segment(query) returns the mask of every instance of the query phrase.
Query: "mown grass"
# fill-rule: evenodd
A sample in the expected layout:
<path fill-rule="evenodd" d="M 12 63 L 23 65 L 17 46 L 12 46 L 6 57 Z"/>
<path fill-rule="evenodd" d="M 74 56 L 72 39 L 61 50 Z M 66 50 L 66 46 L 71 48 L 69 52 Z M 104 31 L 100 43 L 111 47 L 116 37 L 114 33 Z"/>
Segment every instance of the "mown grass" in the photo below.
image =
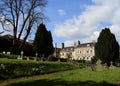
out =
<path fill-rule="evenodd" d="M 58 72 L 55 71 L 56 73 L 47 74 L 41 75 L 37 75 L 28 77 L 24 77 L 15 79 L 3 80 L 0 81 L 0 86 L 118 86 L 118 82 L 120 85 L 120 69 L 118 68 L 114 68 L 116 69 L 109 69 L 108 71 L 108 69 L 101 71 L 92 71 L 88 69 L 81 69 L 73 70 Z M 36 65 L 40 64 L 44 65 L 42 64 L 48 65 L 45 67 L 50 67 L 48 66 L 52 65 L 52 69 L 46 68 L 50 70 L 50 71 L 54 71 L 55 70 L 53 69 L 60 68 L 56 70 L 58 70 L 61 68 L 59 67 L 64 68 L 68 68 L 68 66 L 65 67 L 66 63 L 67 64 L 69 63 L 52 62 L 51 62 L 29 61 L 23 60 L 11 59 L 7 58 L 7 55 L 6 58 L 4 58 L 0 59 L 0 64 L 13 64 L 17 65 L 18 64 L 23 64 L 21 65 L 25 64 L 25 68 L 27 64 L 30 65 L 34 64 L 35 63 Z M 63 67 L 59 66 L 61 65 L 65 66 Z M 1 56 L 4 57 L 6 56 Z M 63 70 L 65 69 L 60 69 Z M 11 56 L 10 58 L 12 58 Z"/>
<path fill-rule="evenodd" d="M 9 80 L 1 82 L 1 86 L 117 86 L 118 82 L 119 84 L 120 78 L 120 69 L 109 70 L 99 71 L 93 71 L 86 69 L 79 69 L 75 70 L 72 70 L 60 72 L 49 74 L 41 75 L 30 77 L 26 77 L 17 79 Z"/>
<path fill-rule="evenodd" d="M 0 54 L 0 58 L 4 58 L 11 59 L 17 59 L 18 55 L 6 54 Z"/>
<path fill-rule="evenodd" d="M 30 76 L 42 74 L 46 74 L 60 71 L 70 70 L 78 68 L 77 66 L 70 63 L 64 62 L 58 62 L 42 61 L 35 61 L 31 60 L 29 61 L 25 60 L 9 59 L 5 58 L 1 58 L 0 61 L 0 80 L 4 80 L 16 78 L 21 77 Z"/>

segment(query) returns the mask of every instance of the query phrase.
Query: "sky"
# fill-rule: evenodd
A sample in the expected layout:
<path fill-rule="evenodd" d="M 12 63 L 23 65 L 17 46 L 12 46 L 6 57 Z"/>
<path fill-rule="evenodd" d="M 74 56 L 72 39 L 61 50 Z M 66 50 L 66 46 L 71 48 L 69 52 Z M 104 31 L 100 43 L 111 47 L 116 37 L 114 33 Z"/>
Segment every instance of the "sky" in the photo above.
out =
<path fill-rule="evenodd" d="M 45 22 L 46 28 L 51 31 L 53 39 L 53 44 L 57 43 L 57 47 L 61 47 L 61 43 L 65 43 L 65 45 L 66 47 L 71 46 L 73 46 L 75 42 L 77 44 L 78 39 L 81 43 L 84 43 L 96 41 L 102 29 L 107 28 L 105 27 L 110 28 L 111 32 L 116 35 L 116 39 L 120 45 L 120 7 L 120 0 L 47 0 L 48 2 L 45 8 L 44 14 L 49 18 L 49 21 Z M 31 31 L 32 33 L 33 34 L 29 36 L 28 40 L 31 39 L 33 40 L 34 39 L 35 31 Z"/>
<path fill-rule="evenodd" d="M 70 46 L 74 45 L 75 41 L 77 43 L 78 40 L 82 43 L 97 41 L 97 39 L 101 30 L 105 28 L 105 27 L 110 28 L 111 31 L 114 35 L 115 33 L 116 38 L 120 45 L 120 33 L 119 35 L 120 29 L 120 0 L 48 0 L 47 6 L 45 8 L 45 14 L 49 19 L 49 20 L 46 24 L 46 28 L 52 32 L 53 40 L 53 44 L 57 43 L 57 47 L 61 47 L 61 43 L 65 42 L 65 46 Z"/>

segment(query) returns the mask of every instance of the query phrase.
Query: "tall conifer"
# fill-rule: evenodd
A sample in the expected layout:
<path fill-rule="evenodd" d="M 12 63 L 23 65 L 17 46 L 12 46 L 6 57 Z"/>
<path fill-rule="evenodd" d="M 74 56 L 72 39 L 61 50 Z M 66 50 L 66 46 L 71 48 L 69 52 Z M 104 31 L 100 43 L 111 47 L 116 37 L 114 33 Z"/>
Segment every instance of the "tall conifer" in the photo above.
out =
<path fill-rule="evenodd" d="M 53 45 L 52 41 L 53 43 L 51 32 L 49 31 L 47 31 L 46 27 L 43 23 L 41 24 L 40 24 L 37 31 L 34 39 L 34 43 L 33 44 L 36 51 L 40 57 L 42 56 L 47 57 L 51 54 L 53 53 Z"/>
<path fill-rule="evenodd" d="M 103 65 L 105 63 L 107 63 L 108 66 L 110 66 L 111 60 L 113 62 L 117 61 L 115 60 L 118 59 L 119 55 L 119 46 L 118 42 L 117 42 L 114 34 L 112 33 L 111 32 L 109 28 L 106 28 L 102 30 L 98 38 L 97 42 L 95 46 L 95 57 L 100 58 L 98 59 L 102 60 Z"/>

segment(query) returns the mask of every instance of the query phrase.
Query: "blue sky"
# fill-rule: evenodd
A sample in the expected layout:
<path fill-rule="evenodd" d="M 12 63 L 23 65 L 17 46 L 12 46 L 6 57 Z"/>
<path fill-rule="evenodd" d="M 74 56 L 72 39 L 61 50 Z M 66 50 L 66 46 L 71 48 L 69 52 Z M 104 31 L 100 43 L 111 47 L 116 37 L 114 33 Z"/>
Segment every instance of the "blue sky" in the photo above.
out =
<path fill-rule="evenodd" d="M 65 42 L 65 46 L 71 46 L 76 42 L 79 40 L 82 43 L 91 42 L 95 40 L 96 41 L 102 29 L 106 28 L 104 27 L 110 28 L 111 32 L 115 34 L 116 38 L 120 45 L 120 42 L 120 4 L 120 0 L 47 0 L 48 2 L 46 7 L 45 8 L 44 14 L 48 17 L 50 21 L 46 22 L 44 22 L 46 26 L 46 28 L 52 32 L 53 40 L 53 44 L 57 43 L 58 47 L 61 47 L 61 43 Z M 34 35 L 35 31 L 34 29 L 28 39 L 34 39 Z"/>
<path fill-rule="evenodd" d="M 65 44 L 65 46 L 70 46 L 72 45 L 79 40 L 81 41 L 81 43 L 87 42 L 91 42 L 97 39 L 101 30 L 106 27 L 108 27 L 110 28 L 112 33 L 114 33 L 116 37 L 118 42 L 120 43 L 120 33 L 119 35 L 120 29 L 120 0 L 48 0 L 48 3 L 45 9 L 45 15 L 49 17 L 50 21 L 46 23 L 46 25 L 47 29 L 51 30 L 53 37 L 53 43 L 58 43 L 58 46 L 60 46 L 63 41 Z"/>
<path fill-rule="evenodd" d="M 87 1 L 86 3 L 85 0 L 48 0 L 48 3 L 46 7 L 46 12 L 45 12 L 49 17 L 51 20 L 52 21 L 59 22 L 63 22 L 67 19 L 71 18 L 76 15 L 79 15 L 83 10 L 83 6 L 89 4 L 91 4 L 91 2 L 92 1 L 88 0 Z"/>
<path fill-rule="evenodd" d="M 85 9 L 84 6 L 89 5 L 93 4 L 92 3 L 91 0 L 48 0 L 47 7 L 46 5 L 45 11 L 45 15 L 48 16 L 48 17 L 50 21 L 46 23 L 46 25 L 47 29 L 51 30 L 53 37 L 54 43 L 58 43 L 59 44 L 66 41 L 67 39 L 64 37 L 57 37 L 54 33 L 54 25 L 57 24 L 62 23 L 69 19 L 74 18 L 72 17 L 77 16 L 81 14 L 84 10 Z"/>

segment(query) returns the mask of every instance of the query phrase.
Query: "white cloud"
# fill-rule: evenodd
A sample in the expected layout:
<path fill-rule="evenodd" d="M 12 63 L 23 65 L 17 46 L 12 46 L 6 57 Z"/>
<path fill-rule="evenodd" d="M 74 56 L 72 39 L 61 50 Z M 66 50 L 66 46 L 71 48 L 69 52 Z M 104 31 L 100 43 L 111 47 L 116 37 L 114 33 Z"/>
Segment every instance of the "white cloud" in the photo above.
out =
<path fill-rule="evenodd" d="M 110 27 L 112 33 L 113 32 L 115 34 L 116 38 L 120 45 L 120 25 L 114 24 Z"/>
<path fill-rule="evenodd" d="M 73 40 L 68 40 L 64 42 L 64 46 L 67 47 L 75 45 L 74 44 Z"/>
<path fill-rule="evenodd" d="M 60 9 L 59 8 L 58 12 L 60 16 L 62 16 L 66 15 L 66 12 L 64 10 Z"/>
<path fill-rule="evenodd" d="M 81 15 L 75 16 L 73 18 L 69 19 L 64 22 L 59 24 L 55 24 L 54 33 L 57 37 L 63 37 L 68 39 L 69 40 L 81 40 L 83 42 L 89 41 L 96 40 L 98 36 L 100 31 L 102 30 L 99 30 L 104 28 L 100 28 L 105 26 L 106 25 L 102 26 L 101 23 L 108 24 L 110 24 L 111 31 L 115 34 L 117 38 L 120 38 L 119 31 L 120 33 L 120 0 L 93 0 L 91 1 L 95 4 L 87 6 L 86 7 L 84 11 L 83 11 Z M 119 41 L 120 43 L 120 40 L 118 40 Z M 107 24 L 106 26 L 108 26 Z"/>

